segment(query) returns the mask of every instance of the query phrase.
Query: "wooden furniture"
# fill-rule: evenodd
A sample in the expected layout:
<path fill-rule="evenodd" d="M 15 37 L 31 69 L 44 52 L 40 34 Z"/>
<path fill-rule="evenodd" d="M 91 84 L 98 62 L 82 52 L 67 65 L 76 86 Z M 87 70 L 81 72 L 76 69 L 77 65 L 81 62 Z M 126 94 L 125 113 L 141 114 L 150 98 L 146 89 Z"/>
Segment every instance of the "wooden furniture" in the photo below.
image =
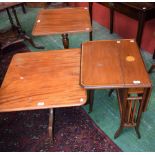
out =
<path fill-rule="evenodd" d="M 43 8 L 47 6 L 47 2 L 26 2 L 26 5 L 29 7 L 34 7 L 32 8 L 37 7 L 42 7 Z"/>
<path fill-rule="evenodd" d="M 42 49 L 44 47 L 40 46 L 35 45 L 35 44 L 31 38 L 27 35 L 26 34 L 24 30 L 23 30 L 19 20 L 16 12 L 16 8 L 17 6 L 21 6 L 22 5 L 23 12 L 26 13 L 26 11 L 24 7 L 24 3 L 11 3 L 7 2 L 3 3 L 1 1 L 0 6 L 0 11 L 7 11 L 7 14 L 12 28 L 10 30 L 6 30 L 2 32 L 0 32 L 0 50 L 1 52 L 6 48 L 11 45 L 14 45 L 20 42 L 22 42 L 26 40 L 27 41 L 33 46 L 36 48 Z M 12 15 L 10 11 L 10 10 L 12 10 Z"/>
<path fill-rule="evenodd" d="M 86 93 L 84 89 L 80 87 L 79 83 L 80 65 L 80 49 L 69 49 L 67 50 L 61 50 L 38 52 L 32 53 L 28 53 L 16 54 L 13 58 L 8 69 L 1 87 L 0 90 L 0 112 L 7 112 L 27 110 L 40 109 L 50 109 L 49 122 L 49 135 L 52 139 L 53 109 L 54 108 L 77 106 L 83 105 L 86 101 Z"/>
<path fill-rule="evenodd" d="M 119 128 L 115 135 L 115 138 L 118 137 L 121 131 L 125 127 L 135 127 L 137 134 L 140 139 L 139 128 L 140 120 L 142 112 L 146 110 L 146 109 L 151 91 L 152 86 L 148 75 L 143 61 L 139 50 L 134 40 L 127 39 L 123 39 L 119 40 L 94 41 L 86 42 L 82 44 L 81 68 L 81 86 L 89 90 L 90 96 L 89 95 L 90 105 L 90 111 L 92 111 L 94 92 L 95 89 L 117 89 L 118 99 L 120 110 L 121 123 Z M 134 120 L 134 124 L 126 120 L 131 114 L 127 114 L 132 111 L 133 111 L 134 107 L 134 103 L 138 101 L 140 103 L 138 114 L 134 112 L 132 118 Z M 128 106 L 128 102 L 130 102 L 130 106 Z M 131 96 L 134 94 L 135 97 Z M 127 109 L 129 112 L 127 113 Z"/>
<path fill-rule="evenodd" d="M 23 11 L 23 13 L 26 13 L 25 4 L 25 2 L 0 2 L 0 7 L 1 9 L 0 10 L 3 9 L 11 7 L 21 7 Z"/>
<path fill-rule="evenodd" d="M 138 26 L 136 38 L 137 43 L 139 46 L 140 48 L 142 37 L 143 31 L 145 24 L 145 22 L 154 18 L 155 18 L 155 3 L 147 2 L 114 2 L 99 2 L 99 4 L 100 4 L 109 8 L 110 8 L 110 33 L 113 33 L 113 27 L 114 15 L 114 11 L 116 11 L 123 14 L 128 16 L 136 20 L 138 20 Z M 92 5 L 92 3 L 89 4 Z M 92 6 L 91 7 L 92 9 Z"/>
<path fill-rule="evenodd" d="M 69 47 L 69 43 L 68 34 L 71 33 L 84 32 L 88 32 L 92 31 L 91 26 L 89 12 L 88 8 L 81 7 L 79 8 L 68 8 L 50 9 L 42 9 L 39 13 L 34 26 L 32 33 L 35 36 L 47 35 L 60 34 L 62 35 L 62 39 L 64 47 L 64 48 L 68 48 Z"/>
<path fill-rule="evenodd" d="M 151 73 L 155 68 L 155 64 L 154 61 L 150 68 L 148 72 L 149 73 Z M 155 49 L 152 57 L 153 61 L 155 58 Z"/>

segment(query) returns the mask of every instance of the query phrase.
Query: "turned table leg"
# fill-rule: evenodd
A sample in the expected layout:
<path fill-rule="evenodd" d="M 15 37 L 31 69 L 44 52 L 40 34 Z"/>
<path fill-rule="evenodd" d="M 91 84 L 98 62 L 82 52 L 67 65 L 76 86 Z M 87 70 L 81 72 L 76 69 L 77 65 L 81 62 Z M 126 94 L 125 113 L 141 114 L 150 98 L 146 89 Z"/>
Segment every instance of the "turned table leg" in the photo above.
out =
<path fill-rule="evenodd" d="M 69 43 L 68 34 L 62 34 L 62 40 L 64 48 L 67 49 L 69 48 Z"/>

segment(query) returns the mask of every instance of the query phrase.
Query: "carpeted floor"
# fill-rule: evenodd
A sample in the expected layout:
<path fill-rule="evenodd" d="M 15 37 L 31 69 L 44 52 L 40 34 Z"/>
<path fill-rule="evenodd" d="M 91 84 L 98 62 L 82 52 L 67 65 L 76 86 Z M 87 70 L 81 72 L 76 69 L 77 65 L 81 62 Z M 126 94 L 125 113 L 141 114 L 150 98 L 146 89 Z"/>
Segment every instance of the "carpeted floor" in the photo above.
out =
<path fill-rule="evenodd" d="M 141 139 L 138 139 L 135 133 L 134 129 L 125 129 L 122 133 L 118 139 L 114 139 L 114 134 L 119 126 L 119 113 L 117 100 L 115 92 L 109 99 L 108 94 L 108 90 L 101 90 L 95 91 L 95 99 L 93 112 L 89 114 L 89 115 L 101 130 L 105 132 L 111 140 L 115 143 L 124 151 L 147 151 L 147 152 L 151 151 L 155 151 L 154 134 L 155 136 L 155 121 L 154 116 L 155 108 L 154 104 L 155 100 L 155 91 L 154 87 L 155 83 L 155 73 L 151 73 L 150 76 L 153 85 L 153 89 L 149 104 L 147 111 L 143 114 L 140 127 Z M 41 9 L 27 8 L 27 14 L 23 15 L 21 9 L 17 10 L 23 28 L 27 34 L 31 35 L 32 30 L 37 13 Z M 45 50 L 62 49 L 63 47 L 60 35 L 55 35 L 52 36 L 33 37 L 34 41 L 39 44 L 45 46 Z M 117 39 L 121 37 L 116 34 L 110 34 L 108 29 L 104 27 L 93 21 L 93 40 L 98 40 Z M 89 39 L 89 34 L 85 33 L 75 34 L 69 35 L 70 43 L 70 48 L 76 48 L 80 47 L 81 43 Z M 151 65 L 152 61 L 152 55 L 145 50 L 141 49 L 142 56 L 148 70 Z M 1 22 L 0 29 L 9 26 L 9 21 L 5 19 L 5 14 L 0 14 L 0 18 Z M 40 51 L 37 49 L 33 48 L 30 44 L 26 43 L 28 47 L 31 51 Z M 88 106 L 83 106 L 87 113 L 88 111 Z"/>
<path fill-rule="evenodd" d="M 95 152 L 93 151 L 101 152 L 99 151 L 106 152 L 117 152 L 122 150 L 113 143 L 105 133 L 96 126 L 84 110 L 80 107 L 75 108 L 61 108 L 55 110 L 54 139 L 54 144 L 51 144 L 49 139 L 47 130 L 48 128 L 48 110 L 41 110 L 21 112 L 3 113 L 0 114 L 0 151 L 5 151 L 24 152 L 29 151 L 27 152 L 48 151 L 57 152 L 61 151 L 70 152 L 72 151 L 77 152 L 81 151 L 83 152 L 90 151 Z"/>

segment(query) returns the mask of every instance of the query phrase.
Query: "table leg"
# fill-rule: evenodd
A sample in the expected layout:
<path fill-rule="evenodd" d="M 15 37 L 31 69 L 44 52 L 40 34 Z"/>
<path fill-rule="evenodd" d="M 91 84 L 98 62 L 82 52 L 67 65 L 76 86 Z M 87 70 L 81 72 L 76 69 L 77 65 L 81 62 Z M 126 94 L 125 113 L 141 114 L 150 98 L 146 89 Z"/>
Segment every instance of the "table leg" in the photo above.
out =
<path fill-rule="evenodd" d="M 146 95 L 143 108 L 143 112 L 145 112 L 147 108 L 151 94 L 152 90 L 152 86 L 151 88 L 147 88 L 146 93 Z"/>
<path fill-rule="evenodd" d="M 93 6 L 93 2 L 89 2 L 89 11 L 91 24 L 92 27 L 92 19 L 93 21 L 92 16 L 93 10 L 92 12 Z M 92 30 L 89 34 L 89 40 L 92 41 Z"/>
<path fill-rule="evenodd" d="M 151 73 L 155 68 L 155 64 L 153 64 L 150 68 L 148 72 L 149 73 Z"/>
<path fill-rule="evenodd" d="M 94 96 L 94 90 L 92 89 L 90 90 L 89 91 L 89 105 L 90 103 L 89 109 L 89 113 L 91 113 L 93 108 Z"/>
<path fill-rule="evenodd" d="M 141 138 L 139 130 L 139 128 L 141 117 L 143 111 L 143 107 L 144 107 L 147 96 L 148 88 L 145 88 L 144 91 L 141 103 L 139 108 L 136 122 L 136 126 L 135 129 L 139 139 L 140 138 Z"/>
<path fill-rule="evenodd" d="M 127 127 L 128 128 L 134 127 L 138 137 L 138 138 L 142 137 L 140 136 L 139 127 L 141 118 L 144 107 L 146 106 L 149 98 L 151 88 L 139 88 L 143 90 L 141 91 L 140 91 L 136 89 L 129 88 L 127 89 L 117 89 L 117 94 L 119 106 L 120 111 L 120 115 L 121 121 L 119 129 L 116 132 L 114 136 L 114 138 L 117 138 L 120 134 L 123 128 Z"/>
<path fill-rule="evenodd" d="M 69 43 L 68 34 L 62 34 L 62 40 L 64 48 L 67 49 L 69 48 Z"/>
<path fill-rule="evenodd" d="M 142 37 L 144 27 L 145 19 L 145 13 L 143 12 L 141 12 L 139 21 L 138 22 L 138 29 L 136 39 L 138 45 L 140 48 Z"/>
<path fill-rule="evenodd" d="M 93 2 L 89 2 L 89 10 L 91 22 L 92 25 L 92 14 Z"/>
<path fill-rule="evenodd" d="M 114 90 L 115 89 L 111 89 L 108 94 L 109 98 L 111 96 Z"/>
<path fill-rule="evenodd" d="M 48 126 L 49 136 L 52 143 L 54 139 L 53 134 L 53 111 L 52 107 L 49 111 L 49 128 Z"/>
<path fill-rule="evenodd" d="M 113 31 L 113 24 L 114 16 L 114 12 L 113 8 L 110 8 L 110 32 L 112 35 Z"/>
<path fill-rule="evenodd" d="M 119 108 L 121 121 L 120 124 L 120 126 L 116 132 L 114 136 L 115 139 L 118 137 L 123 129 L 125 120 L 126 110 L 125 111 L 127 104 L 127 98 L 128 94 L 127 96 L 128 89 L 117 89 L 117 93 Z"/>
<path fill-rule="evenodd" d="M 21 4 L 23 12 L 25 14 L 26 14 L 25 3 L 23 3 Z"/>
<path fill-rule="evenodd" d="M 89 34 L 89 39 L 91 42 L 93 38 L 92 37 L 92 30 Z"/>

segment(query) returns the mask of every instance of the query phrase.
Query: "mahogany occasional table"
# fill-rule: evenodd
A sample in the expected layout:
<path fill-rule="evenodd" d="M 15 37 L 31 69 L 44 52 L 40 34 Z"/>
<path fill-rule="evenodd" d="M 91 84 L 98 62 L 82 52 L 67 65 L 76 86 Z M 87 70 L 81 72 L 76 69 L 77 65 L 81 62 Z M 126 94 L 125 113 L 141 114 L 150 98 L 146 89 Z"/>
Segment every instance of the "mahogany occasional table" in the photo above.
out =
<path fill-rule="evenodd" d="M 86 32 L 90 32 L 92 31 L 91 24 L 90 20 L 89 9 L 85 7 L 80 7 L 76 8 L 68 8 L 50 9 L 42 9 L 39 13 L 34 26 L 32 34 L 35 36 L 50 35 L 57 34 L 61 34 L 64 47 L 65 48 L 69 48 L 69 43 L 68 34 L 71 33 Z"/>
<path fill-rule="evenodd" d="M 53 119 L 53 108 L 68 107 L 75 106 L 79 106 L 83 105 L 86 101 L 86 93 L 84 89 L 79 85 L 80 63 L 80 49 L 70 49 L 68 50 L 60 50 L 29 53 L 17 54 L 14 56 L 12 60 L 0 89 L 0 112 L 7 112 L 27 110 L 40 109 L 50 109 L 49 122 L 49 135 L 52 139 L 53 135 L 52 133 Z"/>
<path fill-rule="evenodd" d="M 120 126 L 116 133 L 114 137 L 117 138 L 124 127 L 135 127 L 136 132 L 139 138 L 140 138 L 139 128 L 141 116 L 143 111 L 145 111 L 147 106 L 151 91 L 152 86 L 147 72 L 139 50 L 137 45 L 135 41 L 131 39 L 123 40 L 93 41 L 86 42 L 82 44 L 81 69 L 81 82 L 80 82 L 82 86 L 90 91 L 90 111 L 92 111 L 94 92 L 95 89 L 117 89 L 117 94 L 119 106 L 121 121 Z"/>

